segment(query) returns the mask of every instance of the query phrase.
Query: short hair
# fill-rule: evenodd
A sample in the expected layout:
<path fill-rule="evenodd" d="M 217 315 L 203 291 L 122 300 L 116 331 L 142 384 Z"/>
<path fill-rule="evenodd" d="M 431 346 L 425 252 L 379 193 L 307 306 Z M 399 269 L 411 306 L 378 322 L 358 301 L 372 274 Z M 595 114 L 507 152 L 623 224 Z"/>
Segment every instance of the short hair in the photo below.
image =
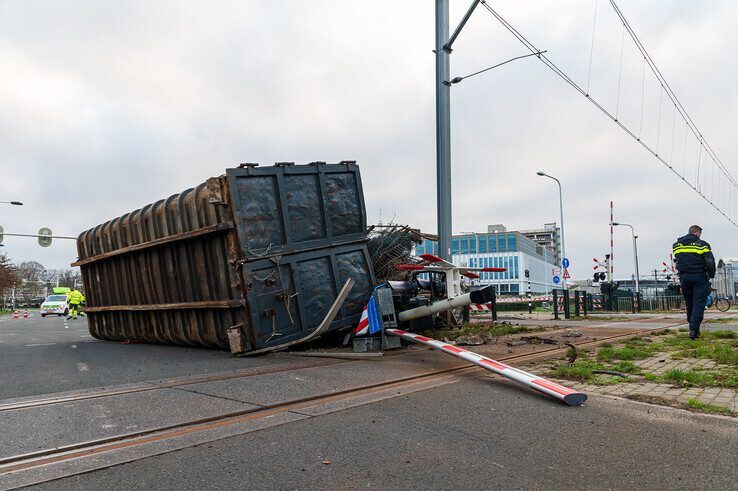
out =
<path fill-rule="evenodd" d="M 690 234 L 694 234 L 702 232 L 702 228 L 700 226 L 696 225 L 691 225 L 688 232 Z"/>

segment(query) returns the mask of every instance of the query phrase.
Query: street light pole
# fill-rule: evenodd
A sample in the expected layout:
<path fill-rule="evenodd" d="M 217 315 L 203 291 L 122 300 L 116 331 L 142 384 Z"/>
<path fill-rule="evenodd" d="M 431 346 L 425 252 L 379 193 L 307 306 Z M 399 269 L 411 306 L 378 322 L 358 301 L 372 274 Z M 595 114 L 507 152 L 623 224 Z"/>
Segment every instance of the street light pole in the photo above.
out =
<path fill-rule="evenodd" d="M 435 16 L 436 20 L 436 44 L 435 48 L 436 66 L 436 147 L 437 179 L 437 211 L 439 254 L 441 258 L 451 261 L 452 212 L 451 198 L 450 129 L 450 86 L 447 82 L 450 78 L 450 55 L 451 49 L 449 43 L 449 0 L 436 0 Z"/>
<path fill-rule="evenodd" d="M 560 261 L 561 262 L 562 272 L 564 268 L 563 265 L 563 259 L 566 258 L 564 235 L 563 202 L 562 191 L 562 187 L 560 181 L 556 178 L 545 173 L 541 171 L 537 171 L 537 175 L 549 178 L 555 180 L 558 185 L 559 190 L 560 206 L 560 219 L 561 241 L 561 249 L 562 249 Z M 567 282 L 566 278 L 563 278 L 562 281 L 564 289 L 568 288 L 567 287 Z"/>
<path fill-rule="evenodd" d="M 641 294 L 640 293 L 639 282 L 639 267 L 637 251 L 637 239 L 639 237 L 635 235 L 634 228 L 631 224 L 614 222 L 610 222 L 612 226 L 626 226 L 630 227 L 632 235 L 634 256 L 635 276 L 635 287 L 637 295 Z"/>

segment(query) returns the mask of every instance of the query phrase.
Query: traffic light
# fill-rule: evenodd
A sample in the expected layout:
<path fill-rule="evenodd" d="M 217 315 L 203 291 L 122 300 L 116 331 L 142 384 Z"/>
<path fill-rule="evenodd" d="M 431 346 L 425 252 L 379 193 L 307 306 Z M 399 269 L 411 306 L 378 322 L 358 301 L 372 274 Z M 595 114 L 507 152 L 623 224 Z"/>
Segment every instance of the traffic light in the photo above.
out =
<path fill-rule="evenodd" d="M 602 272 L 595 272 L 593 276 L 594 282 L 604 281 L 606 278 L 606 273 Z"/>
<path fill-rule="evenodd" d="M 529 278 L 530 277 L 530 273 L 528 269 L 527 268 L 524 272 L 526 278 Z"/>

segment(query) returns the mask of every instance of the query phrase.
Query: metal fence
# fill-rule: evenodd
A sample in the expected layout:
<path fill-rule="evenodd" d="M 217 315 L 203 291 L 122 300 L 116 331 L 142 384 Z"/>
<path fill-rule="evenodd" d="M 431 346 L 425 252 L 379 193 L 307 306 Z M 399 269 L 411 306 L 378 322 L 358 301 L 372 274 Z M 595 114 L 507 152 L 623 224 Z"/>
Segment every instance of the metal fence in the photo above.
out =
<path fill-rule="evenodd" d="M 685 308 L 683 296 L 667 296 L 663 295 L 659 296 L 641 297 L 640 304 L 640 311 L 658 311 L 681 310 Z M 634 298 L 626 297 L 619 297 L 617 300 L 617 305 L 618 311 L 638 311 L 639 309 L 633 305 Z"/>

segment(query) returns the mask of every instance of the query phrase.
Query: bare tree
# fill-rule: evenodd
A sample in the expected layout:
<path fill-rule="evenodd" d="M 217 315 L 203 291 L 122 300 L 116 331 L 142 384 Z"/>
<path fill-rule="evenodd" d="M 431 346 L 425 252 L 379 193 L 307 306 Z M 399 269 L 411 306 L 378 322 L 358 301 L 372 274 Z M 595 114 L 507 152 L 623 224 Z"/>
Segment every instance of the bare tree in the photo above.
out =
<path fill-rule="evenodd" d="M 70 289 L 75 287 L 81 288 L 82 283 L 80 271 L 76 269 L 70 269 L 52 269 L 47 271 L 47 280 L 50 286 L 69 287 Z"/>
<path fill-rule="evenodd" d="M 21 283 L 20 278 L 15 268 L 5 254 L 0 253 L 0 299 L 4 306 L 6 297 L 14 287 L 18 287 Z"/>

